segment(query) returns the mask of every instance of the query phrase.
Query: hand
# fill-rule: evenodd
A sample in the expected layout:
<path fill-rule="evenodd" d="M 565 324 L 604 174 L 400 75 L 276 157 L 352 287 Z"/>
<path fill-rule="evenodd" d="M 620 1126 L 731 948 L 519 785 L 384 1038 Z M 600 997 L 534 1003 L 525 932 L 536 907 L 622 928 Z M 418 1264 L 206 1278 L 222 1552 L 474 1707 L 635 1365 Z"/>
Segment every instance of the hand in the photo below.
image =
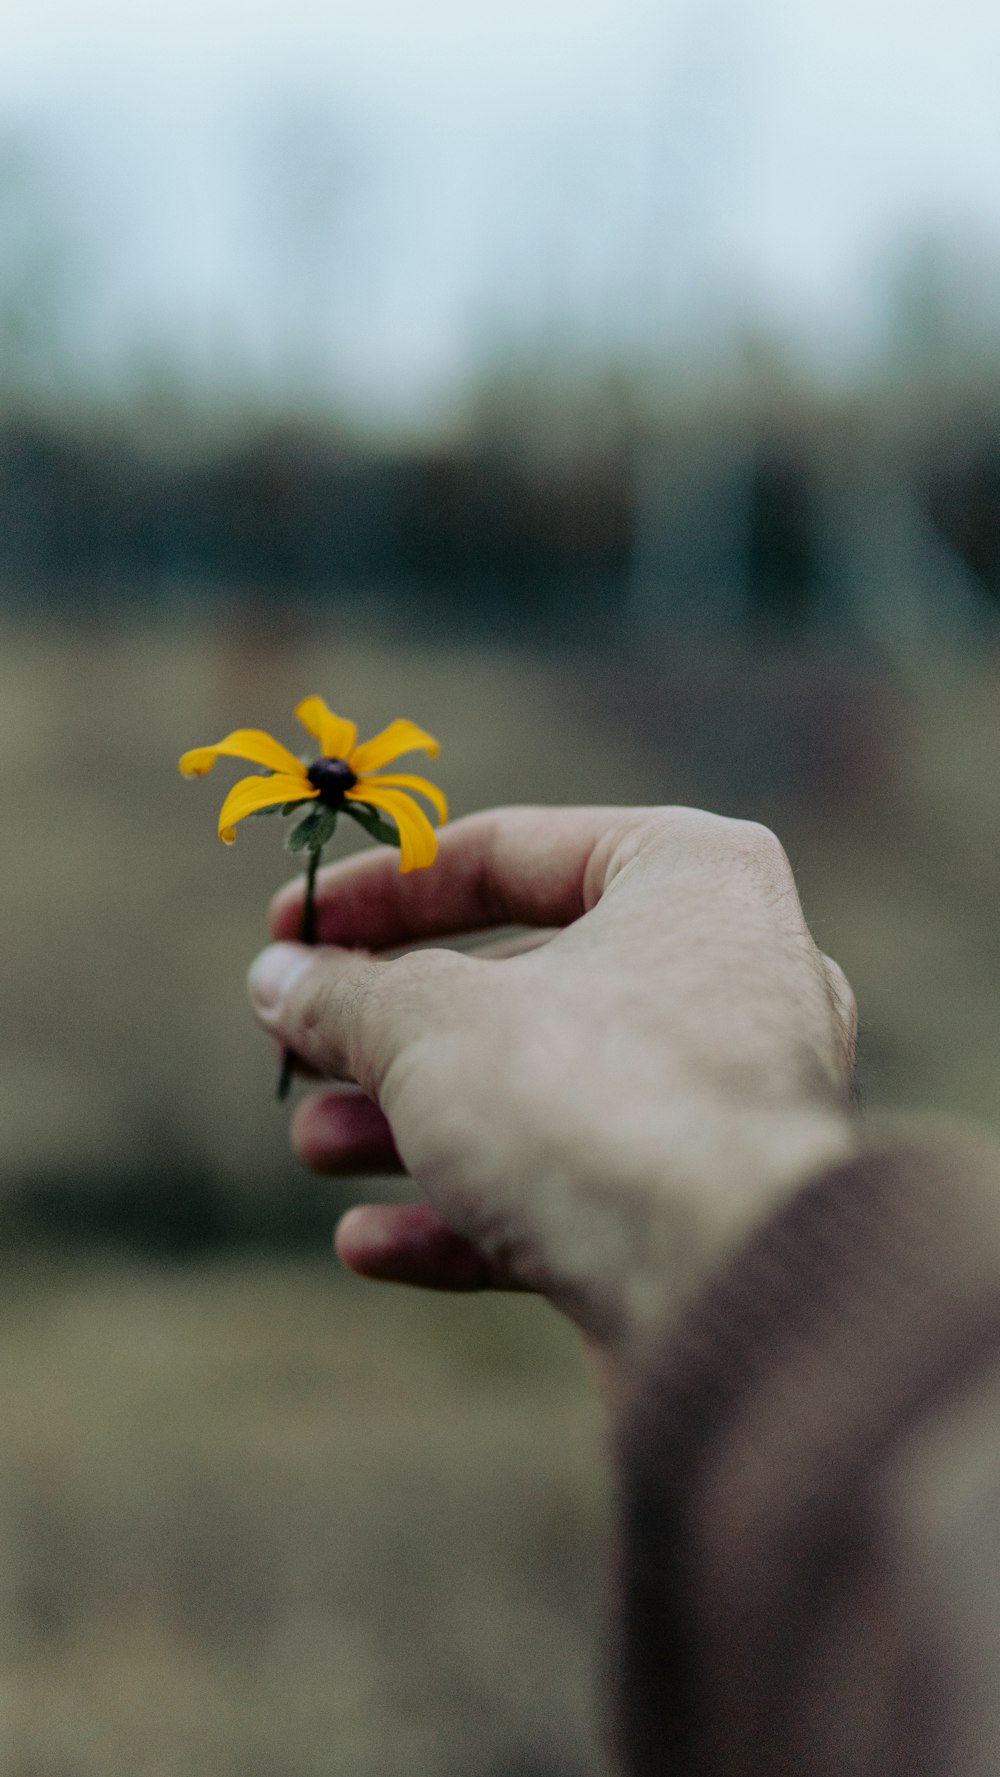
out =
<path fill-rule="evenodd" d="M 355 1208 L 340 1222 L 338 1251 L 361 1274 L 455 1288 L 498 1286 L 541 1290 L 608 1349 L 621 1349 L 642 1336 L 751 1225 L 814 1170 L 845 1155 L 854 1146 L 850 1102 L 855 1017 L 852 995 L 839 969 L 818 952 L 806 928 L 788 862 L 776 838 L 762 827 L 687 809 L 506 809 L 472 817 L 446 829 L 434 868 L 402 877 L 387 851 L 355 856 L 320 873 L 317 951 L 289 942 L 299 930 L 302 888 L 290 884 L 272 908 L 273 945 L 251 969 L 251 996 L 258 1019 L 314 1073 L 356 1087 L 312 1096 L 296 1112 L 292 1141 L 306 1164 L 326 1173 L 405 1168 L 425 1196 L 423 1205 Z M 390 960 L 377 952 L 510 924 L 534 928 L 527 940 L 477 955 L 422 947 Z"/>

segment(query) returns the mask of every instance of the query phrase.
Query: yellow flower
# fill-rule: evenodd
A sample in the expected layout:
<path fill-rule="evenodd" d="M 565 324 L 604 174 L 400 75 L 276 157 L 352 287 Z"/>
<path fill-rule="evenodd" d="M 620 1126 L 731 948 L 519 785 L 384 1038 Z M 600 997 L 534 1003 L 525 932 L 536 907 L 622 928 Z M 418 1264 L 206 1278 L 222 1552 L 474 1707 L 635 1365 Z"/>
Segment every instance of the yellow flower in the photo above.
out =
<path fill-rule="evenodd" d="M 236 730 L 216 745 L 187 751 L 178 764 L 182 775 L 198 778 L 211 770 L 219 756 L 234 757 L 266 767 L 271 776 L 247 776 L 235 784 L 226 797 L 219 815 L 219 838 L 228 845 L 235 840 L 235 824 L 254 812 L 280 804 L 313 800 L 330 809 L 348 808 L 351 803 L 368 805 L 389 816 L 399 833 L 401 872 L 406 872 L 433 864 L 438 846 L 430 821 L 411 793 L 415 792 L 430 801 L 442 823 L 447 819 L 446 799 L 439 789 L 424 777 L 406 774 L 383 774 L 380 768 L 407 752 L 419 749 L 437 757 L 440 743 L 411 721 L 399 718 L 367 742 L 357 745 L 357 724 L 333 714 L 320 696 L 309 696 L 298 705 L 294 713 L 321 746 L 321 757 L 308 767 L 263 730 Z"/>

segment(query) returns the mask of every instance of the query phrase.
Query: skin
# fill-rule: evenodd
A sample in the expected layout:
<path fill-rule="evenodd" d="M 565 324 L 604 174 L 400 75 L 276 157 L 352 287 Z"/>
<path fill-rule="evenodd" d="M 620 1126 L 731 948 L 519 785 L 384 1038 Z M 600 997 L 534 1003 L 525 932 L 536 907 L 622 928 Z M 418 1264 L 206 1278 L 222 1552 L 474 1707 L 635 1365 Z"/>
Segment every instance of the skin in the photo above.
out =
<path fill-rule="evenodd" d="M 308 1166 L 327 1174 L 404 1169 L 421 1193 L 416 1205 L 355 1207 L 340 1221 L 336 1246 L 344 1263 L 363 1276 L 444 1288 L 506 1287 L 541 1291 L 586 1333 L 611 1374 L 629 1363 L 724 1253 L 814 1172 L 853 1152 L 857 1141 L 851 1102 L 855 1025 L 854 999 L 839 968 L 817 950 L 806 928 L 788 860 L 768 829 L 689 809 L 516 809 L 479 814 L 445 829 L 434 868 L 403 876 L 388 850 L 356 856 L 323 870 L 318 881 L 318 950 L 293 943 L 301 914 L 301 886 L 290 884 L 272 904 L 273 944 L 250 970 L 251 1005 L 266 1031 L 301 1057 L 304 1072 L 341 1085 L 309 1096 L 293 1117 L 292 1146 Z M 427 944 L 512 924 L 528 928 L 527 936 L 472 954 Z"/>

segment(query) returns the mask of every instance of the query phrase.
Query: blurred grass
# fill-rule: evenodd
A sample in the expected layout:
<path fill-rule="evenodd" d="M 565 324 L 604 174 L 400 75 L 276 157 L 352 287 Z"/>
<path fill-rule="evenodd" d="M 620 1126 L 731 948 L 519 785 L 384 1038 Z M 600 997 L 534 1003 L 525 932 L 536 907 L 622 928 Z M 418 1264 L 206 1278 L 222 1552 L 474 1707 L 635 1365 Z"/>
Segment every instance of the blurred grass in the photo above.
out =
<path fill-rule="evenodd" d="M 6 1300 L 0 1325 L 0 1402 L 5 1428 L 0 1484 L 4 1531 L 0 1551 L 4 1713 L 2 1769 L 34 1777 L 88 1774 L 388 1777 L 421 1770 L 460 1776 L 591 1772 L 589 1672 L 594 1626 L 594 1560 L 604 1510 L 595 1409 L 580 1387 L 572 1347 L 539 1304 L 459 1303 L 348 1284 L 333 1289 L 331 1269 L 300 1261 L 241 1264 L 217 1260 L 180 1272 L 121 1264 L 56 1267 Z"/>
<path fill-rule="evenodd" d="M 0 632 L 0 807 L 7 844 L 0 907 L 6 950 L 0 1025 L 0 1222 L 6 1238 L 0 1309 L 0 1769 L 21 1777 L 410 1777 L 596 1777 L 591 1691 L 606 1493 L 600 1421 L 568 1332 L 536 1302 L 434 1298 L 370 1289 L 340 1275 L 329 1252 L 330 1227 L 353 1188 L 308 1179 L 286 1154 L 286 1114 L 273 1105 L 274 1058 L 244 1012 L 242 973 L 264 935 L 267 896 L 291 873 L 272 823 L 248 823 L 231 851 L 215 841 L 216 812 L 230 774 L 187 785 L 175 771 L 179 752 L 240 725 L 262 725 L 296 746 L 293 703 L 317 689 L 369 731 L 403 713 L 441 734 L 440 778 L 458 814 L 496 801 L 700 802 L 769 819 L 787 843 L 817 939 L 847 967 L 861 998 L 864 1090 L 873 1108 L 933 1107 L 1000 1124 L 997 676 L 993 661 L 933 662 L 900 685 L 849 662 L 750 653 L 692 664 L 663 644 L 560 656 L 373 639 L 234 603 L 228 617 L 149 628 L 6 626 Z"/>

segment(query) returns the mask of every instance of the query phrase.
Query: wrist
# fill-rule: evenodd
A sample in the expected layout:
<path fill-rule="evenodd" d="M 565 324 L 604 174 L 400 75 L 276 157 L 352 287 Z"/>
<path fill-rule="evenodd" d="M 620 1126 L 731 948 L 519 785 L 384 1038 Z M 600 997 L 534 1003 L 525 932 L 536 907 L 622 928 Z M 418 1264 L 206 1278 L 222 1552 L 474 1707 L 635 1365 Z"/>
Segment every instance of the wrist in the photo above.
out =
<path fill-rule="evenodd" d="M 629 1370 L 733 1250 L 814 1177 L 856 1153 L 861 1142 L 856 1113 L 835 1105 L 820 1104 L 727 1113 L 705 1106 L 700 1120 L 693 1111 L 660 1149 L 659 1165 L 650 1155 L 629 1189 L 617 1198 L 622 1220 L 615 1240 L 593 1242 L 597 1257 L 578 1295 L 585 1308 L 580 1316 L 605 1355 L 607 1375 L 612 1379 Z"/>

